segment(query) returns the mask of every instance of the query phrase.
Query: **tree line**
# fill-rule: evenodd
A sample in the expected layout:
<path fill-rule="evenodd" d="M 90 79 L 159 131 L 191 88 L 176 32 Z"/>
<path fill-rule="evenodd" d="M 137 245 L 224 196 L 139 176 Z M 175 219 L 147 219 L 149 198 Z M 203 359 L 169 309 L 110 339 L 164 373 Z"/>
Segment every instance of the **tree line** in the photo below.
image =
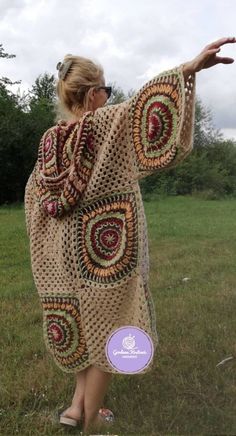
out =
<path fill-rule="evenodd" d="M 21 81 L 13 82 L 7 77 L 0 77 L 0 171 L 1 179 L 0 204 L 7 204 L 23 201 L 25 185 L 36 161 L 39 142 L 42 135 L 48 128 L 55 124 L 56 78 L 48 73 L 44 73 L 37 78 L 31 89 L 22 95 L 12 92 L 9 88 Z M 191 154 L 180 164 L 176 168 L 160 170 L 140 181 L 140 187 L 145 200 L 160 195 L 187 195 L 198 194 L 210 199 L 217 199 L 227 196 L 236 197 L 236 141 L 225 139 L 220 131 L 214 128 L 211 112 L 203 106 L 198 96 L 196 100 L 195 117 L 194 148 Z M 109 104 L 118 104 L 133 95 L 134 90 L 130 90 L 126 95 L 114 82 L 109 84 L 114 88 Z M 1 43 L 0 45 L 0 58 L 12 59 L 16 56 L 6 53 Z"/>

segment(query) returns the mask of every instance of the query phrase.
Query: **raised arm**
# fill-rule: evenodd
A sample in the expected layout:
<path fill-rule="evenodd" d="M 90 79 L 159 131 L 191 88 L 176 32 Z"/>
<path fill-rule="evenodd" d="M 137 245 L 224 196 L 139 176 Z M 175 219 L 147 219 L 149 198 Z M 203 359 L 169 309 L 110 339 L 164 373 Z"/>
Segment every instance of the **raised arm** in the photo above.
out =
<path fill-rule="evenodd" d="M 206 46 L 198 56 L 191 61 L 182 64 L 178 67 L 160 74 L 144 85 L 142 89 L 131 99 L 129 110 L 128 135 L 129 141 L 134 152 L 134 157 L 136 164 L 136 178 L 141 178 L 152 173 L 156 170 L 174 167 L 186 157 L 191 151 L 193 147 L 194 120 L 195 114 L 195 74 L 203 69 L 212 67 L 219 63 L 229 64 L 235 61 L 231 58 L 218 56 L 221 46 L 228 43 L 236 43 L 236 38 L 222 38 Z"/>

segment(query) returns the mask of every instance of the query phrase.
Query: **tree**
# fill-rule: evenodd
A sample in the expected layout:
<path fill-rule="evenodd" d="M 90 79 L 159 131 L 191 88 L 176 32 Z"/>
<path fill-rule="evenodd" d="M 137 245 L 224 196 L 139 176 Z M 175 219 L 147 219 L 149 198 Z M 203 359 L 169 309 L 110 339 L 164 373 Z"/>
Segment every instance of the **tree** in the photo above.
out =
<path fill-rule="evenodd" d="M 24 190 L 26 182 L 36 160 L 39 142 L 42 135 L 54 122 L 55 77 L 46 74 L 37 78 L 30 92 L 22 98 L 8 90 L 6 86 L 14 83 L 5 77 L 0 80 L 0 167 L 1 181 L 0 204 L 7 202 L 22 201 L 24 196 Z M 0 49 L 0 57 L 10 59 L 16 56 L 5 53 L 1 44 Z"/>
<path fill-rule="evenodd" d="M 204 107 L 199 97 L 196 98 L 195 113 L 194 139 L 194 147 L 200 148 L 201 147 L 206 147 L 210 144 L 215 141 L 222 140 L 222 135 L 219 130 L 215 129 L 213 122 L 213 118 L 212 113 L 210 109 Z"/>
<path fill-rule="evenodd" d="M 34 84 L 29 92 L 30 98 L 30 104 L 34 104 L 40 101 L 44 100 L 48 102 L 50 104 L 54 104 L 56 96 L 56 80 L 54 76 L 55 75 L 50 75 L 47 73 L 44 74 L 37 77 Z"/>
<path fill-rule="evenodd" d="M 21 83 L 21 81 L 18 81 L 12 82 L 9 78 L 5 77 L 1 77 L 0 80 L 0 87 L 5 87 L 7 85 L 12 85 Z M 10 59 L 16 57 L 14 54 L 9 54 L 5 52 L 2 44 L 0 44 L 0 58 L 5 58 Z"/>
<path fill-rule="evenodd" d="M 151 193 L 170 195 L 182 195 L 191 194 L 197 191 L 209 191 L 209 198 L 217 198 L 224 195 L 236 195 L 236 144 L 231 141 L 224 140 L 222 133 L 214 127 L 212 119 L 211 111 L 203 106 L 202 101 L 198 98 L 196 99 L 195 114 L 194 141 L 193 150 L 186 159 L 174 168 L 170 169 L 166 168 L 156 172 L 140 181 L 141 190 L 144 197 Z"/>
<path fill-rule="evenodd" d="M 11 201 L 15 201 L 16 198 L 20 198 L 21 190 L 20 185 L 22 156 L 21 153 L 21 147 L 23 143 L 21 139 L 22 113 L 17 96 L 7 89 L 7 85 L 12 85 L 20 82 L 21 81 L 13 82 L 6 77 L 1 77 L 0 80 L 0 166 L 1 182 L 0 203 L 1 203 L 7 200 Z M 11 55 L 5 52 L 2 44 L 0 44 L 0 58 L 10 59 L 16 57 L 12 53 Z"/>
<path fill-rule="evenodd" d="M 29 173 L 31 172 L 36 161 L 39 143 L 42 136 L 45 131 L 54 124 L 55 118 L 55 104 L 56 94 L 55 83 L 56 81 L 54 76 L 46 73 L 37 77 L 31 89 L 28 94 L 28 103 L 25 120 L 24 129 L 25 134 L 24 147 L 24 160 L 25 170 L 23 178 L 26 183 Z"/>
<path fill-rule="evenodd" d="M 12 93 L 8 92 L 4 89 L 4 85 L 1 85 L 0 94 L 0 167 L 1 181 L 0 204 L 6 201 L 15 201 L 21 199 L 22 191 L 22 176 L 24 173 L 24 167 L 23 163 L 24 157 L 24 143 L 25 121 L 24 114 L 17 102 L 17 98 Z"/>
<path fill-rule="evenodd" d="M 112 87 L 112 93 L 108 103 L 110 105 L 118 104 L 123 102 L 134 95 L 135 91 L 131 89 L 130 91 L 129 89 L 127 96 L 124 92 L 114 81 L 112 84 L 112 82 L 107 85 Z"/>

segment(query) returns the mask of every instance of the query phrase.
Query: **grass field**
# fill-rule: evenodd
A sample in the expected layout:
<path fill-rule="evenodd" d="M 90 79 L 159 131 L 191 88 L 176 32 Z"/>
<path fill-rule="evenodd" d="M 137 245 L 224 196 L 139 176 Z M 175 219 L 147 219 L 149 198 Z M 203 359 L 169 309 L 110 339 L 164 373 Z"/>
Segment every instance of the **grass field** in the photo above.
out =
<path fill-rule="evenodd" d="M 150 286 L 156 307 L 157 325 L 160 340 L 153 371 L 145 375 L 114 375 L 104 404 L 115 412 L 117 422 L 111 432 L 120 436 L 189 435 L 236 435 L 236 429 L 236 289 L 236 222 L 236 200 L 206 201 L 190 197 L 173 197 L 144 203 L 148 225 L 150 264 Z M 74 376 L 63 373 L 54 363 L 45 348 L 42 335 L 42 317 L 37 294 L 33 281 L 30 265 L 29 242 L 26 234 L 23 205 L 0 208 L 1 254 L 1 272 L 0 295 L 1 300 L 0 409 L 0 435 L 66 435 L 65 430 L 55 423 L 52 418 L 57 408 L 68 404 L 72 396 L 74 385 Z M 231 355 L 233 359 L 220 366 L 215 365 Z"/>

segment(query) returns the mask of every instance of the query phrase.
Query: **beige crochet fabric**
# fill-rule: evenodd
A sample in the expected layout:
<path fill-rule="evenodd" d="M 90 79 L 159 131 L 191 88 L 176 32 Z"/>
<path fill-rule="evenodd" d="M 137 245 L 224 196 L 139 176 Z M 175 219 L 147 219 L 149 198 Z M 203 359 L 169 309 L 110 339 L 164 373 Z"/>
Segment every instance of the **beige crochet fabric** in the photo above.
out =
<path fill-rule="evenodd" d="M 77 372 L 92 364 L 104 371 L 118 373 L 108 362 L 105 352 L 106 341 L 112 332 L 120 327 L 130 325 L 139 327 L 148 333 L 152 339 L 155 351 L 158 342 L 154 304 L 148 285 L 149 262 L 146 220 L 138 180 L 162 168 L 171 168 L 185 158 L 192 149 L 195 100 L 195 75 L 190 76 L 185 83 L 181 66 L 159 74 L 147 83 L 130 99 L 118 105 L 105 106 L 96 110 L 94 114 L 85 114 L 83 129 L 81 121 L 71 126 L 68 135 L 66 123 L 45 133 L 40 145 L 38 159 L 25 187 L 25 210 L 27 231 L 30 241 L 32 272 L 42 307 L 44 337 L 47 348 L 54 358 L 57 365 L 65 372 Z M 72 168 L 73 154 L 78 153 L 80 144 L 84 154 L 79 154 L 80 163 Z M 154 361 L 140 373 L 150 372 Z M 57 141 L 64 150 L 59 156 Z M 72 137 L 78 142 L 73 146 Z M 57 176 L 55 187 L 52 179 Z M 58 140 L 58 132 L 63 132 Z M 47 185 L 47 176 L 51 177 Z"/>

